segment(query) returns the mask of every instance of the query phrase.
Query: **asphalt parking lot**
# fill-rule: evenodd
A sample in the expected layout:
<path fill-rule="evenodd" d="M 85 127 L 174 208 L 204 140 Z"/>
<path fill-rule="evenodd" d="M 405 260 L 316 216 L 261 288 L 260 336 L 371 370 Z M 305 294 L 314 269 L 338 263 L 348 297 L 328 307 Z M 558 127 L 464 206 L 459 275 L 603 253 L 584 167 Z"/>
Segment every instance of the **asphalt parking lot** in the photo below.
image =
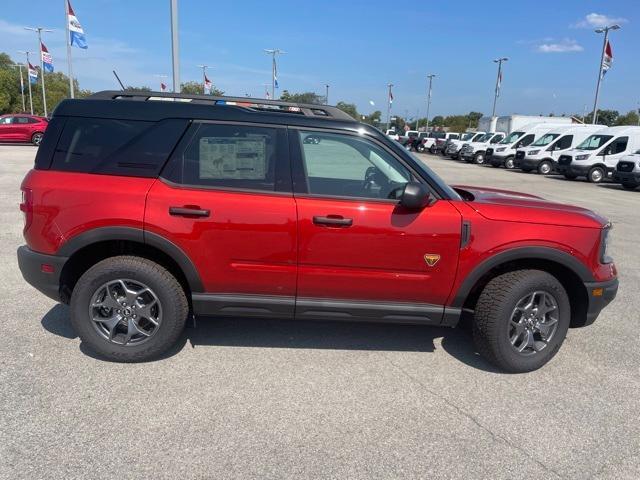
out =
<path fill-rule="evenodd" d="M 163 360 L 131 366 L 98 360 L 82 345 L 68 323 L 68 310 L 39 294 L 22 280 L 14 251 L 23 242 L 19 184 L 34 160 L 34 146 L 0 146 L 0 340 L 0 478 L 447 478 L 640 479 L 640 315 L 636 304 L 640 283 L 640 191 L 630 193 L 610 184 L 595 185 L 465 164 L 429 156 L 421 157 L 450 183 L 486 185 L 525 192 L 594 209 L 614 221 L 613 245 L 621 282 L 617 299 L 590 328 L 571 330 L 559 354 L 543 369 L 529 374 L 509 375 L 496 372 L 475 353 L 467 331 L 411 326 L 251 320 L 200 320 L 196 329 L 189 327 L 178 347 Z"/>

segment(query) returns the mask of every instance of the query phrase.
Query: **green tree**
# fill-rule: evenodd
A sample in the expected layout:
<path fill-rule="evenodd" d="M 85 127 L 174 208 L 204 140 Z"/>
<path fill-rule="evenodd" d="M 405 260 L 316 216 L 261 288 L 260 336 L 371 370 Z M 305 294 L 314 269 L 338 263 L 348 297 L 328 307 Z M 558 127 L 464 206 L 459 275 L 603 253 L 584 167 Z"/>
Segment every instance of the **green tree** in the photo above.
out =
<path fill-rule="evenodd" d="M 433 118 L 430 122 L 430 126 L 436 127 L 440 127 L 445 126 L 444 119 L 444 117 L 439 115 L 434 117 Z"/>
<path fill-rule="evenodd" d="M 611 126 L 615 125 L 619 115 L 619 112 L 616 110 L 599 110 L 597 118 L 597 124 Z M 585 117 L 585 124 L 591 124 L 592 122 L 593 116 L 592 112 Z"/>
<path fill-rule="evenodd" d="M 616 125 L 639 125 L 639 116 L 637 111 L 632 110 L 627 113 L 618 117 L 616 121 Z"/>
<path fill-rule="evenodd" d="M 363 122 L 374 126 L 378 126 L 381 122 L 382 111 L 377 110 L 372 113 L 368 115 L 363 115 L 361 119 L 362 121 Z"/>
<path fill-rule="evenodd" d="M 204 90 L 203 89 L 203 83 L 195 81 L 188 81 L 181 84 L 181 93 L 194 95 L 198 94 L 202 95 Z M 212 87 L 210 95 L 215 96 L 223 96 L 224 92 L 216 87 Z"/>
<path fill-rule="evenodd" d="M 124 91 L 133 92 L 151 92 L 152 90 L 150 87 L 146 86 L 139 86 L 141 87 L 133 86 L 126 86 Z"/>
<path fill-rule="evenodd" d="M 351 103 L 347 103 L 343 101 L 339 101 L 336 105 L 336 107 L 348 114 L 355 119 L 360 120 L 361 118 L 357 110 L 356 105 Z"/>
<path fill-rule="evenodd" d="M 285 89 L 280 96 L 280 100 L 290 102 L 296 103 L 311 104 L 325 104 L 325 97 L 317 94 L 313 92 L 292 93 Z"/>

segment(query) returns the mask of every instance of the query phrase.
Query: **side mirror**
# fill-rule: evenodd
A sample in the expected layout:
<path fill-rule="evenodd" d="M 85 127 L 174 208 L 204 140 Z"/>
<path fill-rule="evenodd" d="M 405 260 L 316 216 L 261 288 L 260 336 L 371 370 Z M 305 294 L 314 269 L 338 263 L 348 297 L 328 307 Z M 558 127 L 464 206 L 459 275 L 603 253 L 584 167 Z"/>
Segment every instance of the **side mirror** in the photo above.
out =
<path fill-rule="evenodd" d="M 423 184 L 416 182 L 408 182 L 405 186 L 404 190 L 400 198 L 400 205 L 408 209 L 417 210 L 422 209 L 429 205 L 431 198 L 428 188 Z"/>

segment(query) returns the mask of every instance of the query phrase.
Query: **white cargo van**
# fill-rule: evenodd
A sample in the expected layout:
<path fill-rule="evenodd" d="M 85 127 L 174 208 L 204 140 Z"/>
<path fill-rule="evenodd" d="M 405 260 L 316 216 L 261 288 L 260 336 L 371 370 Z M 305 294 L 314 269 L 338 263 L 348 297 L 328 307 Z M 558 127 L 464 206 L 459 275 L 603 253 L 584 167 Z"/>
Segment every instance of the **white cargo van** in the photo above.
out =
<path fill-rule="evenodd" d="M 617 126 L 603 129 L 589 136 L 574 149 L 569 150 L 559 157 L 557 170 L 568 179 L 574 179 L 580 176 L 585 176 L 591 183 L 599 183 L 612 174 L 620 160 L 625 156 L 640 149 L 640 126 Z"/>
<path fill-rule="evenodd" d="M 548 132 L 550 128 L 561 128 L 561 125 L 557 125 L 549 123 L 535 123 L 531 124 L 523 125 L 520 129 L 513 131 L 502 141 L 491 148 L 487 148 L 485 158 L 486 163 L 496 167 L 504 166 L 508 169 L 513 169 L 516 150 L 521 147 L 525 147 L 529 145 L 539 138 L 543 134 Z"/>
<path fill-rule="evenodd" d="M 619 161 L 613 174 L 613 178 L 617 183 L 621 183 L 624 189 L 633 190 L 640 186 L 640 150 L 638 150 L 633 153 L 624 157 Z"/>
<path fill-rule="evenodd" d="M 471 143 L 478 140 L 487 133 L 485 132 L 467 132 L 462 134 L 460 139 L 450 139 L 447 144 L 445 148 L 444 154 L 448 156 L 453 159 L 458 159 L 459 157 L 461 147 L 466 143 Z"/>
<path fill-rule="evenodd" d="M 488 132 L 477 140 L 469 143 L 465 143 L 460 150 L 460 157 L 469 163 L 484 164 L 485 160 L 485 155 L 487 148 L 501 141 L 506 137 L 505 133 L 499 132 Z"/>
<path fill-rule="evenodd" d="M 568 125 L 554 128 L 545 133 L 527 147 L 518 148 L 516 152 L 514 162 L 515 168 L 519 168 L 526 172 L 534 170 L 541 174 L 546 175 L 554 171 L 556 167 L 558 157 L 569 149 L 574 148 L 583 141 L 590 135 L 602 129 L 601 125 Z"/>

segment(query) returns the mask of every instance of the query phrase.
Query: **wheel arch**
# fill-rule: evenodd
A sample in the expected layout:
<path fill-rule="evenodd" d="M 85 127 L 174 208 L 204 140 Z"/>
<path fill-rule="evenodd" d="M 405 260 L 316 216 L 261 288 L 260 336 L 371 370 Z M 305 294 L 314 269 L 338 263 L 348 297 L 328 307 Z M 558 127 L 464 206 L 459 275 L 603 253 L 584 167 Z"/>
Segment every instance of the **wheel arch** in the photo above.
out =
<path fill-rule="evenodd" d="M 488 282 L 497 276 L 507 272 L 524 269 L 533 269 L 545 271 L 551 274 L 559 280 L 567 292 L 571 305 L 571 326 L 576 327 L 585 325 L 589 299 L 585 282 L 591 282 L 595 280 L 590 271 L 585 265 L 574 257 L 562 251 L 547 247 L 523 247 L 506 251 L 489 258 L 478 265 L 467 277 L 458 289 L 450 307 L 460 308 L 464 310 L 473 310 L 480 294 Z"/>
<path fill-rule="evenodd" d="M 201 279 L 195 266 L 183 250 L 166 238 L 154 233 L 131 227 L 102 227 L 85 232 L 69 240 L 58 250 L 57 255 L 68 258 L 61 273 L 60 288 L 62 300 L 67 302 L 78 279 L 86 270 L 99 261 L 113 256 L 124 255 L 134 255 L 151 260 L 165 267 L 176 277 L 190 297 L 190 293 L 204 291 Z"/>

